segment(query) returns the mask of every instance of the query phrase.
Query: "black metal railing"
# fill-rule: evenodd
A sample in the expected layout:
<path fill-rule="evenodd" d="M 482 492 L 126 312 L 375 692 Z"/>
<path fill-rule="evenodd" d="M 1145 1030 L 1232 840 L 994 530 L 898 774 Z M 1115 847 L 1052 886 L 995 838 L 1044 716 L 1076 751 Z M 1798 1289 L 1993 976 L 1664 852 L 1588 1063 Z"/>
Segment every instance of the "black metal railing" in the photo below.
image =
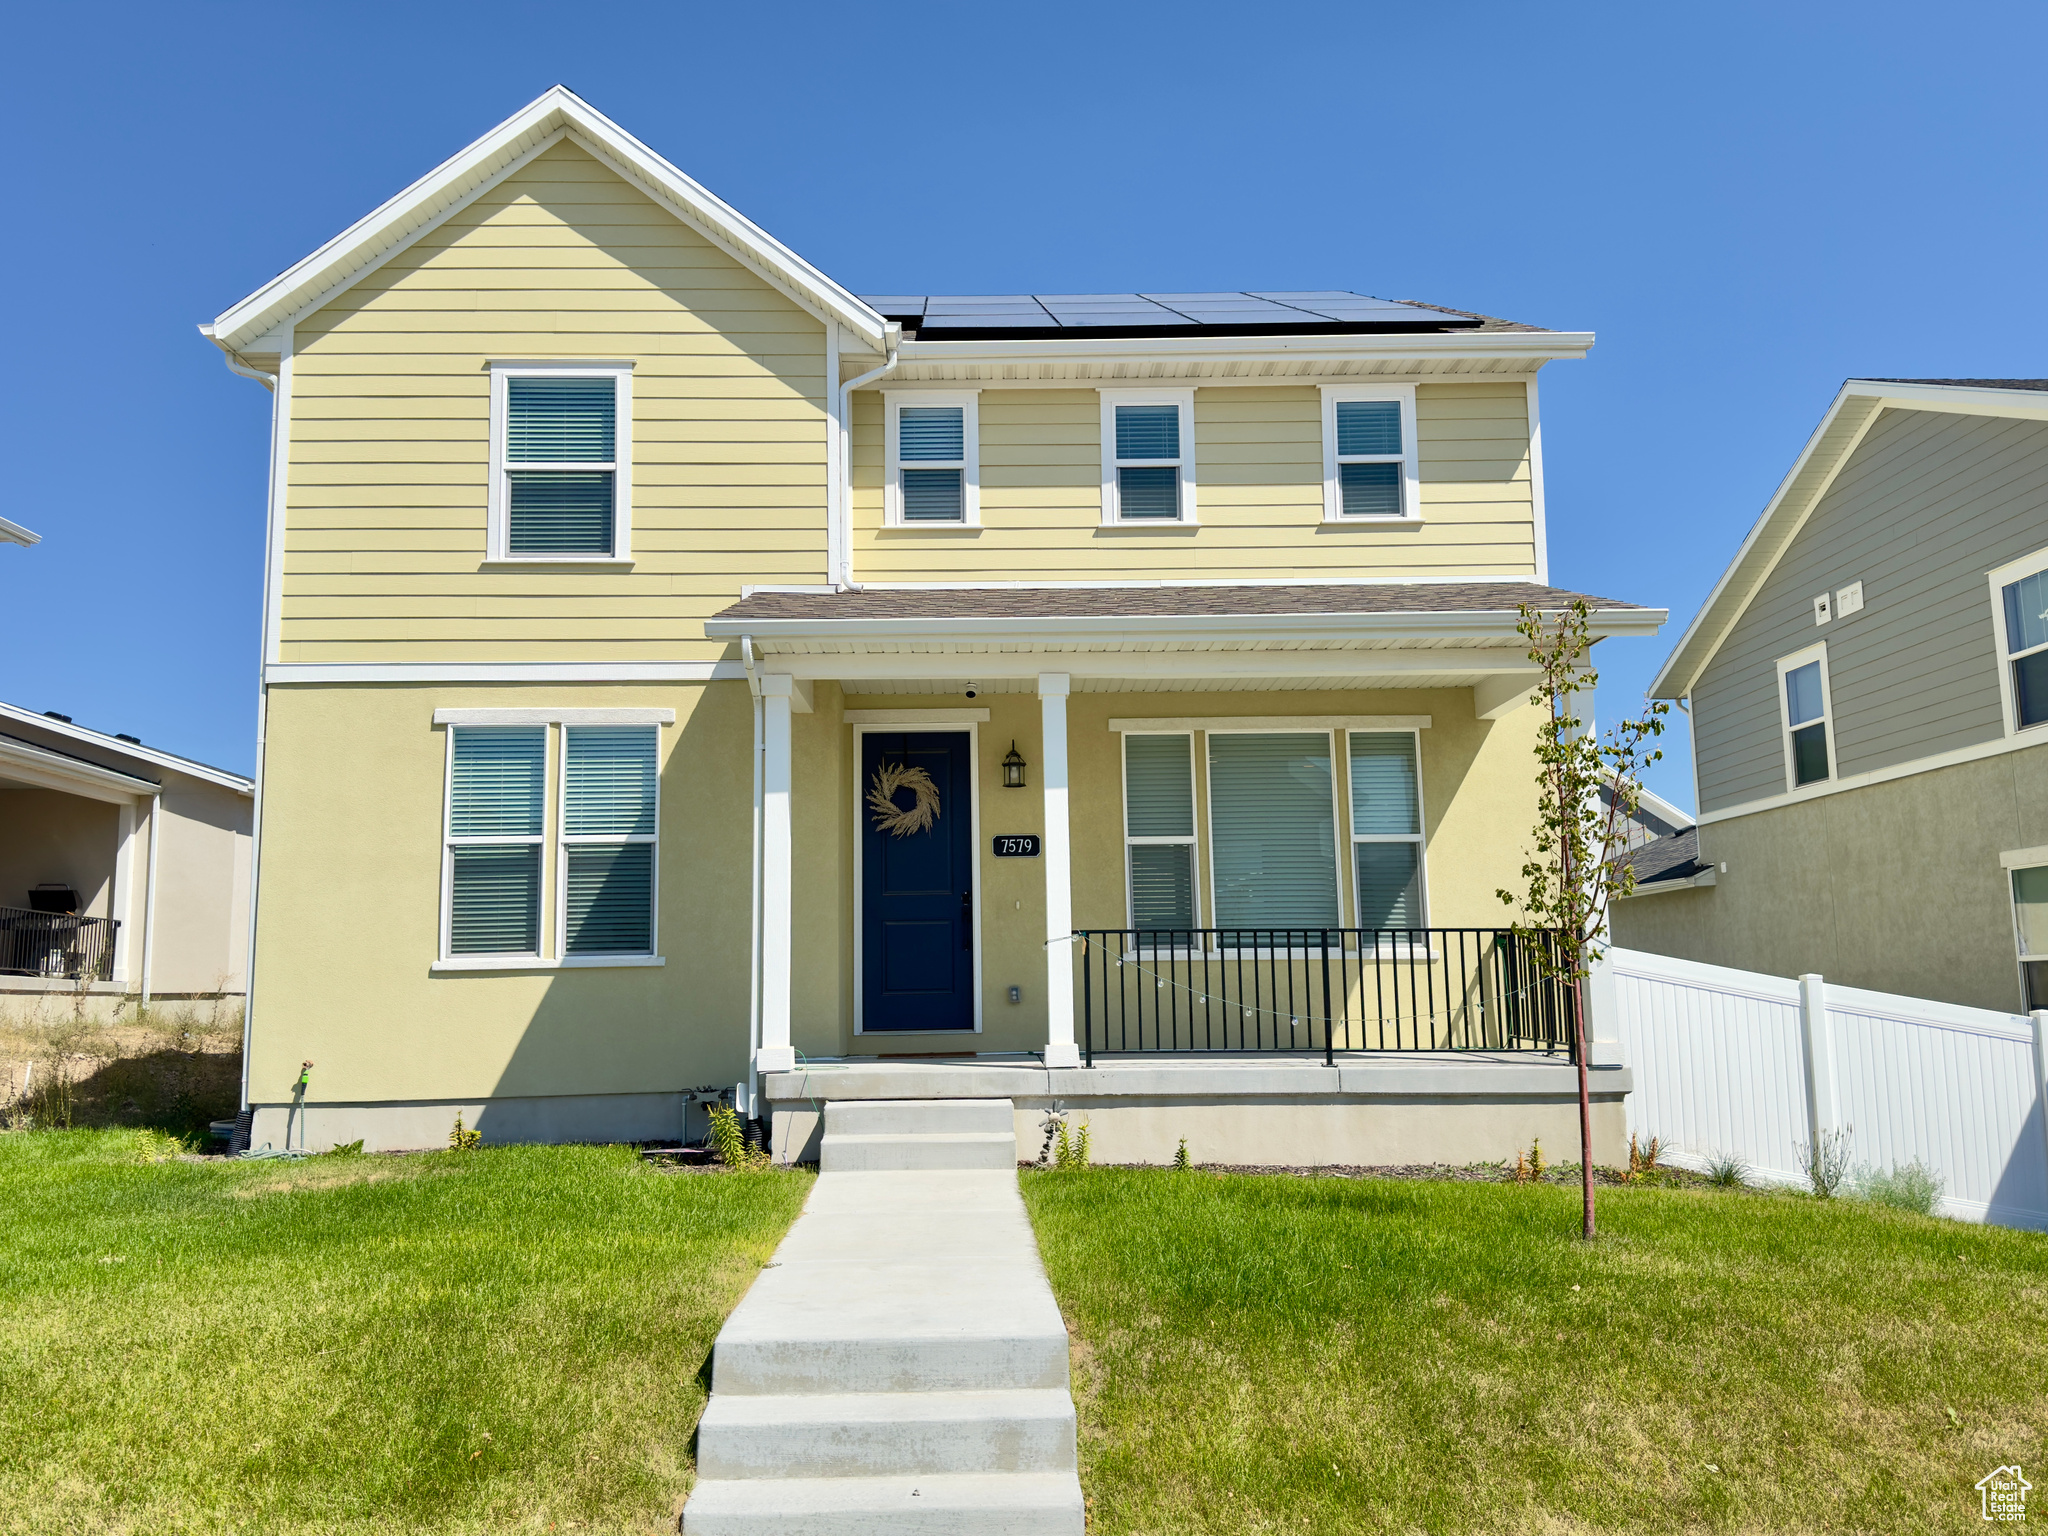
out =
<path fill-rule="evenodd" d="M 1540 964 L 1539 947 L 1555 950 L 1552 935 L 1521 936 L 1510 929 L 1388 929 L 1213 928 L 1166 930 L 1075 930 L 1084 1053 L 1187 1052 L 1321 1052 L 1327 1064 L 1342 1051 L 1572 1051 L 1575 993 Z"/>
<path fill-rule="evenodd" d="M 0 907 L 0 974 L 101 981 L 111 979 L 116 933 L 120 924 L 117 920 Z"/>

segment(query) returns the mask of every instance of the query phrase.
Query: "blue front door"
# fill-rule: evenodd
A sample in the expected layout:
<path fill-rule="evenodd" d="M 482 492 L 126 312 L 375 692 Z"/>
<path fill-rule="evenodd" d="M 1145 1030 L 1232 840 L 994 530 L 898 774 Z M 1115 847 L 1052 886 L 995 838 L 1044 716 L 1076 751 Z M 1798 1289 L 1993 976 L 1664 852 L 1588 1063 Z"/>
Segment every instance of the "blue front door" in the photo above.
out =
<path fill-rule="evenodd" d="M 974 1023 L 973 854 L 969 736 L 965 732 L 865 733 L 861 756 L 863 1032 L 971 1031 Z M 870 800 L 884 765 L 922 769 L 936 795 L 936 819 L 922 829 L 894 836 Z M 904 812 L 917 807 L 917 792 L 907 785 L 896 789 L 890 802 Z"/>

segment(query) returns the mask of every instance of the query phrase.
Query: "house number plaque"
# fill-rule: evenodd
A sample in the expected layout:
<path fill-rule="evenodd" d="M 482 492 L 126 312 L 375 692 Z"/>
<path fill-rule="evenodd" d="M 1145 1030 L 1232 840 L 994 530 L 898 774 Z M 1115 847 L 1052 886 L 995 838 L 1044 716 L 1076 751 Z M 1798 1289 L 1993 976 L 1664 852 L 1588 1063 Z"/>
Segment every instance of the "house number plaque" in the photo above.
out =
<path fill-rule="evenodd" d="M 993 838 L 993 854 L 999 858 L 1015 857 L 1030 858 L 1038 857 L 1041 852 L 1041 837 L 1035 834 L 999 835 Z"/>

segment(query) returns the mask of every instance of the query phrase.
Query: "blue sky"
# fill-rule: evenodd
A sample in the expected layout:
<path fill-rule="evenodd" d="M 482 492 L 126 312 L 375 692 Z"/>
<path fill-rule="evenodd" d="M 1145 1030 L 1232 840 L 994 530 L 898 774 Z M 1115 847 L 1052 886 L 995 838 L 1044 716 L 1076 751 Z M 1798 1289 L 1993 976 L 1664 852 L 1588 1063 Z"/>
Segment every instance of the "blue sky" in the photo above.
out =
<path fill-rule="evenodd" d="M 0 373 L 0 446 L 12 460 L 0 513 L 45 535 L 35 550 L 0 547 L 0 697 L 231 767 L 251 767 L 268 396 L 230 374 L 193 329 L 559 79 L 858 292 L 1351 289 L 1598 333 L 1590 359 L 1544 370 L 1543 407 L 1553 581 L 1673 610 L 1665 637 L 1601 646 L 1603 716 L 1630 710 L 1845 377 L 2046 375 L 2038 68 L 2048 16 L 2040 7 L 1353 5 L 730 6 L 370 5 L 45 7 L 11 13 L 17 152 L 0 268 L 15 299 L 13 366 Z M 1682 722 L 1652 786 L 1691 804 Z"/>

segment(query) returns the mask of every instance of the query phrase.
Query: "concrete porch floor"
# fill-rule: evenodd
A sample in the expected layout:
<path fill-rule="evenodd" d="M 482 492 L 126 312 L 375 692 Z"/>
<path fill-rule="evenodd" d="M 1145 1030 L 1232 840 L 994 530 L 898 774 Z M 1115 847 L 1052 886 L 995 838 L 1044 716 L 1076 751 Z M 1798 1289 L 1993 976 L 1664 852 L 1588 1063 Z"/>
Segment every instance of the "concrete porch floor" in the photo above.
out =
<path fill-rule="evenodd" d="M 1008 1098 L 1014 1105 L 1020 1156 L 1035 1158 L 1048 1111 L 1064 1111 L 1071 1129 L 1090 1125 L 1092 1157 L 1102 1163 L 1170 1164 L 1183 1137 L 1195 1162 L 1298 1166 L 1469 1163 L 1510 1159 L 1540 1138 L 1555 1157 L 1570 1155 L 1578 1139 L 1576 1071 L 1567 1058 L 1523 1052 L 1339 1052 L 1332 1067 L 1318 1051 L 1256 1056 L 1174 1055 L 1098 1056 L 1092 1066 L 1048 1068 L 1037 1056 L 1019 1054 L 930 1059 L 848 1057 L 808 1061 L 763 1079 L 777 1161 L 816 1161 L 824 1105 L 838 1099 Z M 1609 1062 L 1591 1067 L 1596 1162 L 1619 1163 L 1626 1155 L 1624 1098 L 1633 1083 L 1627 1067 Z"/>

